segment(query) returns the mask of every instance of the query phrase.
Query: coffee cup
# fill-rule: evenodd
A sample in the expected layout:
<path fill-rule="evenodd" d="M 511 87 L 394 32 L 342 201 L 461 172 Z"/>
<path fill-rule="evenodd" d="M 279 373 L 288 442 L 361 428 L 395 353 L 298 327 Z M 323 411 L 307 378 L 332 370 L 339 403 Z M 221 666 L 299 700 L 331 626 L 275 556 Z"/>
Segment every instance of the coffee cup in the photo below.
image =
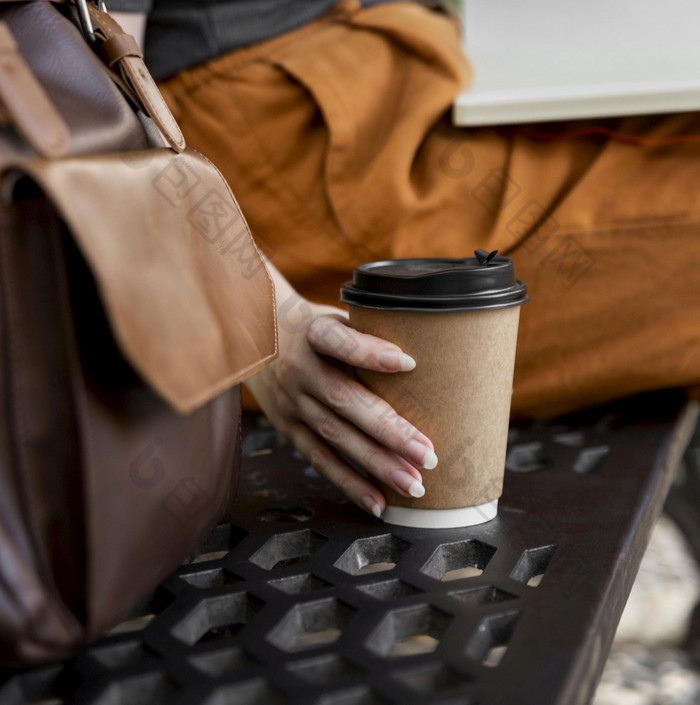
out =
<path fill-rule="evenodd" d="M 394 343 L 418 362 L 414 370 L 397 374 L 358 370 L 358 376 L 365 385 L 389 403 L 395 411 L 432 440 L 439 462 L 435 469 L 422 471 L 426 492 L 422 498 L 407 498 L 384 486 L 388 504 L 381 518 L 387 523 L 424 528 L 444 528 L 474 525 L 494 519 L 502 490 L 520 306 L 528 301 L 526 285 L 516 279 L 511 259 L 478 249 L 473 257 L 458 259 L 439 258 L 386 260 L 359 265 L 354 271 L 352 280 L 341 286 L 341 301 L 348 305 L 350 326 Z"/>

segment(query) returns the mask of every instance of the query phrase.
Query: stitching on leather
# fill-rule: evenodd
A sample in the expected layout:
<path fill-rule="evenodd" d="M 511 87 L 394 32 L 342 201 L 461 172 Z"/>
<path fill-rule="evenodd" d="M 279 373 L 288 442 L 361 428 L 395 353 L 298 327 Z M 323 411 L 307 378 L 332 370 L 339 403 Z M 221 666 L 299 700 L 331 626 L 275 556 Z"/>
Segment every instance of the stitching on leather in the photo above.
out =
<path fill-rule="evenodd" d="M 198 155 L 214 172 L 230 196 L 232 201 L 246 226 L 246 230 L 263 264 L 264 265 L 264 257 L 258 246 L 242 211 L 235 197 L 229 184 L 215 165 L 207 157 L 196 150 L 190 148 L 190 152 Z M 273 359 L 278 355 L 278 337 L 277 314 L 276 288 L 267 267 L 263 266 L 263 270 L 266 275 L 271 288 L 273 320 L 274 344 Z"/>
<path fill-rule="evenodd" d="M 236 382 L 241 380 L 246 376 L 263 367 L 270 361 L 276 359 L 279 351 L 276 290 L 271 276 L 266 266 L 262 267 L 270 285 L 272 304 L 273 332 L 274 348 L 272 354 L 231 376 L 222 383 L 225 388 Z M 246 230 L 251 241 L 263 264 L 264 265 L 264 258 L 251 232 L 246 219 L 227 181 L 218 169 L 206 156 L 194 149 L 188 148 L 188 152 L 198 155 L 214 172 L 230 196 L 233 204 L 246 226 Z M 214 385 L 211 389 L 199 395 L 200 399 L 211 393 L 218 385 Z"/>

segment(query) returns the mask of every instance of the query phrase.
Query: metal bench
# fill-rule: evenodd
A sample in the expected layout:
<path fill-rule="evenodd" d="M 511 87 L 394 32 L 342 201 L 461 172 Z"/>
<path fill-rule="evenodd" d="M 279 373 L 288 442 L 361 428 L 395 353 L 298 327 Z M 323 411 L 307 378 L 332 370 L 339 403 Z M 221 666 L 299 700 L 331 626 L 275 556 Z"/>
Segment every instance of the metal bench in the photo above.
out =
<path fill-rule="evenodd" d="M 57 704 L 96 705 L 391 705 L 586 705 L 592 698 L 653 525 L 669 489 L 673 473 L 693 429 L 697 410 L 671 394 L 651 396 L 562 419 L 513 426 L 510 433 L 505 489 L 495 521 L 473 528 L 431 531 L 393 527 L 370 518 L 350 504 L 271 431 L 251 428 L 244 439 L 248 454 L 231 523 L 218 526 L 198 552 L 142 603 L 116 631 L 96 642 L 71 661 L 10 676 L 0 688 L 1 705 Z"/>

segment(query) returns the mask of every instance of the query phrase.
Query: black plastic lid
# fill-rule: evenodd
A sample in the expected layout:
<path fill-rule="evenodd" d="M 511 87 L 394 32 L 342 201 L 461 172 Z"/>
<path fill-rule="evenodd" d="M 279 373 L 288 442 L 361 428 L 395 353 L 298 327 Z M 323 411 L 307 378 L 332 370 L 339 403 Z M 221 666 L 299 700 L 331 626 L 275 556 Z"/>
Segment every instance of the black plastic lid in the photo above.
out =
<path fill-rule="evenodd" d="M 385 260 L 364 264 L 355 268 L 352 281 L 345 283 L 341 288 L 341 302 L 354 306 L 377 309 L 418 311 L 466 311 L 496 309 L 521 305 L 529 301 L 526 285 L 515 279 L 513 263 L 507 256 L 497 256 L 497 251 L 475 250 L 475 256 L 461 259 L 438 258 Z"/>

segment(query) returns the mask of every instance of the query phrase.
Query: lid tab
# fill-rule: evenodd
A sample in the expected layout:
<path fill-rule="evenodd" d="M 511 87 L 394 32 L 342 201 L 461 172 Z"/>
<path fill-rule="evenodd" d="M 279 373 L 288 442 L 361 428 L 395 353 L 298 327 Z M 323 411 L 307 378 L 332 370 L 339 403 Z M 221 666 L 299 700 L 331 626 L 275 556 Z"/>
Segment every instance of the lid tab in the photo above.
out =
<path fill-rule="evenodd" d="M 495 256 L 498 252 L 498 250 L 488 252 L 482 249 L 477 249 L 474 253 L 478 260 L 481 265 L 488 264 Z"/>

